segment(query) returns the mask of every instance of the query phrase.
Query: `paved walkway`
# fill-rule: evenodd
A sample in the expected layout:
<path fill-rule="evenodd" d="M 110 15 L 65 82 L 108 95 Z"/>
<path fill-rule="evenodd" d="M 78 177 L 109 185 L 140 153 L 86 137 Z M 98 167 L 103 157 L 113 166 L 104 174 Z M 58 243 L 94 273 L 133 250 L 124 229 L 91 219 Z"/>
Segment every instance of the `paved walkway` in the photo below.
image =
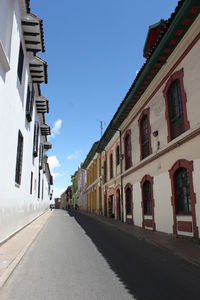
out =
<path fill-rule="evenodd" d="M 184 237 L 177 237 L 173 235 L 159 232 L 154 232 L 150 230 L 146 230 L 137 226 L 132 225 L 121 222 L 121 221 L 106 217 L 93 214 L 86 212 L 80 211 L 78 212 L 83 213 L 93 218 L 95 218 L 99 221 L 115 227 L 119 230 L 121 230 L 134 236 L 141 240 L 144 239 L 149 242 L 159 247 L 163 247 L 167 249 L 174 254 L 182 258 L 195 265 L 200 267 L 200 240 L 195 240 L 190 238 Z"/>
<path fill-rule="evenodd" d="M 48 210 L 48 211 L 43 214 L 31 223 L 16 234 L 4 243 L 3 244 L 0 248 L 0 288 L 2 287 L 9 277 L 22 258 L 29 247 L 37 236 L 44 225 L 50 216 L 51 216 L 52 212 Z"/>
<path fill-rule="evenodd" d="M 139 227 L 126 224 L 116 220 L 97 215 L 79 211 L 79 213 L 85 214 L 98 221 L 106 223 L 107 225 L 116 227 L 117 229 L 125 232 L 129 234 L 133 235 L 139 239 L 144 239 L 153 244 L 159 247 L 163 247 L 167 249 L 174 254 L 200 267 L 200 242 L 190 239 L 177 237 L 170 235 L 158 232 L 154 232 L 147 230 L 145 230 Z M 42 215 L 11 238 L 0 247 L 0 288 L 2 287 L 9 277 L 17 265 L 20 261 L 27 250 L 37 236 L 44 225 L 53 212 L 48 211 Z"/>

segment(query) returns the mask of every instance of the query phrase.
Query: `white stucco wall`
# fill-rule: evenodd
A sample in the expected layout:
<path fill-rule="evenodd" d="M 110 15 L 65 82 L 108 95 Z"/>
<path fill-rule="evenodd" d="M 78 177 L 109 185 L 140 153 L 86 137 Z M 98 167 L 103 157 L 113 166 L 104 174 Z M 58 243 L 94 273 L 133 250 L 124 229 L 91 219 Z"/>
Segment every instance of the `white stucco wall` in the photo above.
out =
<path fill-rule="evenodd" d="M 171 184 L 168 171 L 164 173 L 158 175 L 160 176 L 154 176 L 153 193 L 155 204 L 154 213 L 154 217 L 156 225 L 156 230 L 159 231 L 168 233 L 172 233 L 173 219 L 173 212 L 171 202 Z"/>
<path fill-rule="evenodd" d="M 24 46 L 21 28 L 20 9 L 19 11 L 18 1 L 14 1 L 14 6 L 12 6 L 13 1 L 3 1 L 3 8 L 7 11 L 9 16 L 13 16 L 12 25 L 12 31 L 10 49 L 10 57 L 9 62 L 11 70 L 7 72 L 2 68 L 0 59 L 0 90 L 0 138 L 2 142 L 0 149 L 0 163 L 1 167 L 0 180 L 0 242 L 29 222 L 46 210 L 49 206 L 48 184 L 46 175 L 41 170 L 40 199 L 38 199 L 38 183 L 39 157 L 33 159 L 33 146 L 34 124 L 35 120 L 39 120 L 35 105 L 34 105 L 32 122 L 28 123 L 26 119 L 25 110 L 26 104 L 27 84 L 31 81 L 29 73 L 29 59 Z M 16 185 L 15 180 L 16 156 L 17 151 L 18 135 L 19 129 L 23 136 L 23 155 L 21 185 Z M 20 85 L 17 75 L 18 58 L 20 41 L 21 39 L 24 52 L 24 61 L 22 81 Z M 33 192 L 30 196 L 30 190 L 31 170 L 33 173 Z M 5 26 L 0 26 L 0 39 L 3 40 Z M 44 195 L 42 201 L 42 180 L 44 180 Z M 2 20 L 1 18 L 2 10 L 0 11 L 0 25 Z"/>
<path fill-rule="evenodd" d="M 141 204 L 142 200 L 141 193 L 140 183 L 138 182 L 134 184 L 133 185 L 133 220 L 135 225 L 142 227 L 142 215 Z M 125 198 L 125 195 L 124 196 Z"/>
<path fill-rule="evenodd" d="M 200 59 L 200 41 L 198 40 L 186 53 L 185 57 L 177 64 L 177 60 L 182 56 L 184 52 L 199 32 L 200 20 L 199 16 L 195 23 L 190 29 L 182 41 L 175 50 L 161 70 L 152 82 L 141 98 L 124 121 L 120 128 L 123 132 L 122 139 L 122 153 L 124 153 L 124 136 L 127 130 L 131 129 L 132 159 L 132 166 L 129 170 L 125 171 L 125 158 L 123 161 L 123 188 L 129 183 L 133 186 L 133 217 L 135 225 L 142 226 L 141 190 L 140 183 L 144 175 L 149 175 L 153 177 L 153 194 L 155 202 L 154 215 L 156 230 L 168 233 L 173 233 L 173 210 L 171 202 L 171 183 L 169 175 L 169 171 L 175 162 L 181 159 L 185 159 L 193 162 L 194 169 L 193 174 L 193 179 L 194 191 L 196 195 L 196 214 L 197 226 L 200 226 L 200 152 L 200 141 L 199 134 L 182 143 L 178 143 L 189 136 L 200 127 L 200 121 L 199 114 L 200 110 L 199 93 Z M 168 144 L 167 137 L 168 133 L 166 116 L 165 115 L 166 109 L 163 91 L 170 76 L 175 72 L 183 68 L 184 71 L 183 82 L 187 100 L 186 105 L 187 115 L 190 125 L 190 129 L 185 132 L 169 143 Z M 140 116 L 144 108 L 149 108 L 150 111 L 149 116 L 151 130 L 151 137 L 152 155 L 140 161 L 139 127 L 138 122 Z M 176 66 L 170 75 L 158 89 L 157 87 L 164 77 L 174 65 Z M 192 216 L 177 216 L 177 220 L 186 221 L 192 221 Z M 148 161 L 162 151 L 166 153 L 154 160 Z M 156 92 L 144 107 L 143 105 L 156 88 Z M 181 232 L 177 233 L 192 236 L 194 233 Z M 158 136 L 154 137 L 152 133 L 158 129 Z M 176 147 L 166 150 L 172 145 L 176 145 Z M 146 160 L 147 164 L 141 166 Z M 160 146 L 158 150 L 158 141 Z M 124 203 L 125 201 L 125 192 L 124 194 Z"/>

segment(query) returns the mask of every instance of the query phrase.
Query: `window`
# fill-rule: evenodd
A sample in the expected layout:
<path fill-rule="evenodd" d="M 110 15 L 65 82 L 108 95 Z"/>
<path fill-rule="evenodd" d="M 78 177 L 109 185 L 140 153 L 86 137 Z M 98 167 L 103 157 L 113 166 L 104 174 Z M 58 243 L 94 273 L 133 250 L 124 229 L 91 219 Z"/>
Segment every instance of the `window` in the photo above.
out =
<path fill-rule="evenodd" d="M 124 141 L 125 155 L 125 168 L 126 170 L 131 167 L 132 163 L 131 158 L 131 140 L 130 131 L 127 133 L 126 133 Z"/>
<path fill-rule="evenodd" d="M 142 203 L 141 201 L 142 211 L 142 216 L 143 222 L 142 220 L 142 225 L 144 228 L 148 227 L 154 229 L 152 230 L 156 230 L 156 226 L 155 222 L 154 211 L 155 203 L 153 195 L 153 181 L 154 181 L 153 177 L 149 175 L 145 175 L 140 182 L 141 189 Z M 144 217 L 147 216 L 149 217 Z"/>
<path fill-rule="evenodd" d="M 180 134 L 184 132 L 184 118 L 183 114 L 182 101 L 180 91 L 180 84 L 178 79 L 173 82 L 168 90 L 167 94 L 169 111 L 169 117 L 170 127 L 171 139 L 173 139 L 180 135 Z"/>
<path fill-rule="evenodd" d="M 39 123 L 37 122 L 35 122 L 34 130 L 34 134 L 33 147 L 33 156 L 36 157 L 38 156 L 38 147 L 39 131 Z"/>
<path fill-rule="evenodd" d="M 116 159 L 117 167 L 120 163 L 120 149 L 118 144 L 116 151 Z"/>
<path fill-rule="evenodd" d="M 44 197 L 44 179 L 42 179 L 42 201 Z"/>
<path fill-rule="evenodd" d="M 107 180 L 107 164 L 105 159 L 104 164 L 104 184 Z"/>
<path fill-rule="evenodd" d="M 140 158 L 141 160 L 145 158 L 151 154 L 152 153 L 151 142 L 151 131 L 149 121 L 149 117 L 150 109 L 148 108 L 146 108 L 142 113 L 138 121 L 140 132 Z"/>
<path fill-rule="evenodd" d="M 18 144 L 17 149 L 16 164 L 15 181 L 16 183 L 20 185 L 21 183 L 22 166 L 23 154 L 23 137 L 21 132 L 19 130 L 18 135 Z"/>
<path fill-rule="evenodd" d="M 101 157 L 99 155 L 98 162 L 99 174 L 99 178 L 101 175 Z"/>
<path fill-rule="evenodd" d="M 141 136 L 141 148 L 142 159 L 143 159 L 149 155 L 150 153 L 150 148 L 149 137 L 149 133 L 148 118 L 146 114 L 142 119 L 141 122 L 140 132 Z"/>
<path fill-rule="evenodd" d="M 39 170 L 38 179 L 38 200 L 40 197 L 40 172 Z"/>
<path fill-rule="evenodd" d="M 28 85 L 27 92 L 26 107 L 26 117 L 28 122 L 31 122 L 32 120 L 33 105 L 34 101 L 34 88 L 32 83 L 29 83 Z"/>
<path fill-rule="evenodd" d="M 44 156 L 43 158 L 44 154 L 43 156 L 44 149 L 43 144 L 40 144 L 39 155 L 39 169 L 42 169 L 43 167 L 43 160 Z"/>
<path fill-rule="evenodd" d="M 174 177 L 174 184 L 175 196 L 175 200 L 176 214 L 191 214 L 192 210 L 191 208 L 191 204 L 190 187 L 189 176 L 188 172 L 186 168 L 180 168 L 175 172 Z"/>
<path fill-rule="evenodd" d="M 144 215 L 151 215 L 152 213 L 152 200 L 151 183 L 149 181 L 145 181 L 143 185 L 143 199 L 144 203 L 143 206 L 144 211 Z"/>
<path fill-rule="evenodd" d="M 125 195 L 126 193 L 126 215 L 132 215 L 132 204 L 131 206 L 132 198 L 132 192 L 130 187 L 129 186 L 126 190 Z"/>
<path fill-rule="evenodd" d="M 31 174 L 30 185 L 30 194 L 32 194 L 33 182 L 33 172 L 31 170 Z"/>
<path fill-rule="evenodd" d="M 181 70 L 174 73 L 169 79 L 163 92 L 165 100 L 166 108 L 166 115 L 168 130 L 168 142 L 169 142 L 177 137 L 190 128 L 190 127 L 189 123 L 187 119 L 186 102 L 186 95 L 184 90 L 183 81 L 183 77 L 184 73 L 182 68 Z"/>
<path fill-rule="evenodd" d="M 185 223 L 184 226 L 189 222 L 181 219 L 181 215 L 188 215 L 188 221 L 190 218 L 191 230 L 186 227 L 184 229 L 184 231 L 193 232 L 194 238 L 199 236 L 199 232 L 197 224 L 196 215 L 196 195 L 194 191 L 193 184 L 193 161 L 189 161 L 184 159 L 181 159 L 176 162 L 169 171 L 169 175 L 171 180 L 172 199 L 173 215 L 173 233 L 176 234 L 178 230 L 182 231 L 180 223 Z"/>
<path fill-rule="evenodd" d="M 113 178 L 113 156 L 111 153 L 110 158 L 110 179 Z"/>
<path fill-rule="evenodd" d="M 23 68 L 24 58 L 24 54 L 21 42 L 20 45 L 19 51 L 18 64 L 18 68 L 17 72 L 20 83 L 21 83 L 22 79 Z"/>

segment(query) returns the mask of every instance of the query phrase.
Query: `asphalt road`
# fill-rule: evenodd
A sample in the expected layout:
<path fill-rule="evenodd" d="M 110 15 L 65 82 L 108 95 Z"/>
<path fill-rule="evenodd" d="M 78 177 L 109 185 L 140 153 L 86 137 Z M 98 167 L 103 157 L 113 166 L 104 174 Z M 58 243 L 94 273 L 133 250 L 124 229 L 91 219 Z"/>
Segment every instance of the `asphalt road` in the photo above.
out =
<path fill-rule="evenodd" d="M 67 213 L 66 211 L 56 210 L 50 218 L 29 250 L 0 293 L 1 300 L 72 300 L 126 300 L 130 299 L 149 300 L 200 299 L 200 269 L 189 263 L 171 254 L 166 250 L 155 246 L 143 240 L 140 240 L 113 227 L 76 212 Z"/>

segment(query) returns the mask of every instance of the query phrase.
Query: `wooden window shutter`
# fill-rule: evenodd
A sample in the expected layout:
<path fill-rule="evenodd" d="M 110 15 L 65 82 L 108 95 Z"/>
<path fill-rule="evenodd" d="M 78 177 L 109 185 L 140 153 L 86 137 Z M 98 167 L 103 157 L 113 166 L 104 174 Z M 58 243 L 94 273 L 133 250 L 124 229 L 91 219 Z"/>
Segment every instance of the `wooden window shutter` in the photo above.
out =
<path fill-rule="evenodd" d="M 18 77 L 21 84 L 23 70 L 24 56 L 23 47 L 22 49 L 22 44 L 20 43 L 19 55 L 18 60 L 18 71 L 17 69 Z"/>
<path fill-rule="evenodd" d="M 27 91 L 26 108 L 26 117 L 28 122 L 31 122 L 32 120 L 33 107 L 34 101 L 34 88 L 32 83 L 29 83 L 28 86 Z"/>
<path fill-rule="evenodd" d="M 35 122 L 34 130 L 34 134 L 33 149 L 33 156 L 36 157 L 38 156 L 38 148 L 39 132 L 39 123 L 37 122 Z"/>
<path fill-rule="evenodd" d="M 19 129 L 18 136 L 18 144 L 17 148 L 16 165 L 15 178 L 15 182 L 20 185 L 21 183 L 22 164 L 23 156 L 23 137 L 21 132 Z"/>

